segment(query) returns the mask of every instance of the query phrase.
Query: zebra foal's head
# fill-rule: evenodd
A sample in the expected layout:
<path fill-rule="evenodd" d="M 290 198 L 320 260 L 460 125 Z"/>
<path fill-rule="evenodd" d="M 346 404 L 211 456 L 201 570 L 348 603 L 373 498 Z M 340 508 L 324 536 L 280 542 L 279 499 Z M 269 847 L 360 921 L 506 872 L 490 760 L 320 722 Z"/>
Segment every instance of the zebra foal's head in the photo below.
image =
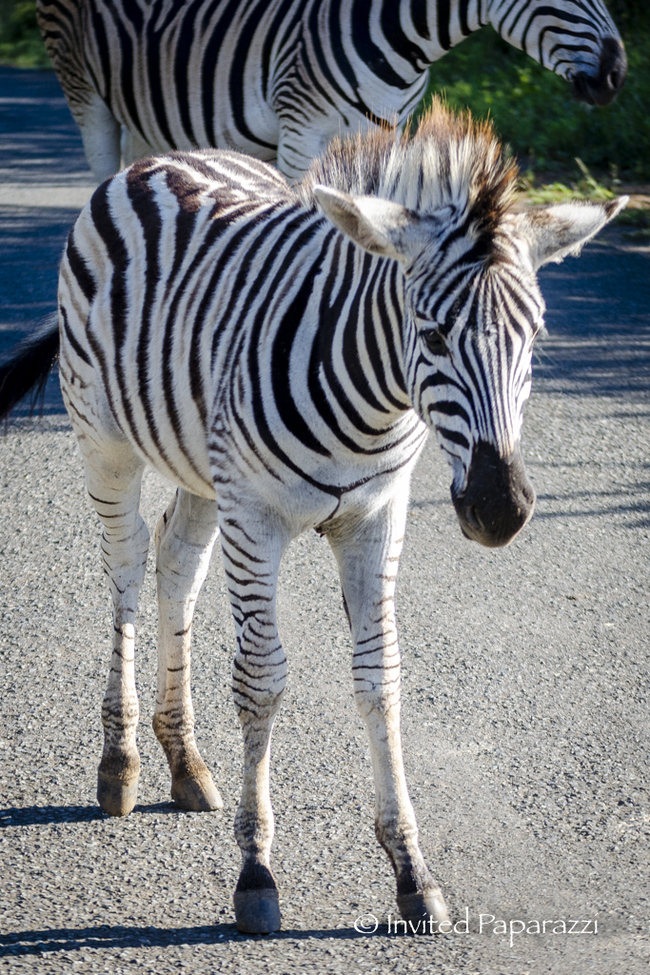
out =
<path fill-rule="evenodd" d="M 517 211 L 514 207 L 515 165 L 503 157 L 489 124 L 475 125 L 469 117 L 455 118 L 437 103 L 421 121 L 415 136 L 398 139 L 386 132 L 332 148 L 331 153 L 339 167 L 316 164 L 314 178 L 334 172 L 336 186 L 316 185 L 312 189 L 328 219 L 367 252 L 397 261 L 404 373 L 410 401 L 421 418 L 433 428 L 453 470 L 452 496 L 463 534 L 489 547 L 507 544 L 531 517 L 536 497 L 524 469 L 519 443 L 524 404 L 530 393 L 533 343 L 543 324 L 544 303 L 537 284 L 536 271 L 543 264 L 575 252 L 625 205 L 626 198 L 604 204 L 568 204 Z"/>
<path fill-rule="evenodd" d="M 611 102 L 623 86 L 627 72 L 627 58 L 618 32 L 602 0 L 497 0 L 489 0 L 488 13 L 490 23 L 505 40 L 526 52 L 541 64 L 570 81 L 574 96 L 589 104 L 603 106 Z"/>

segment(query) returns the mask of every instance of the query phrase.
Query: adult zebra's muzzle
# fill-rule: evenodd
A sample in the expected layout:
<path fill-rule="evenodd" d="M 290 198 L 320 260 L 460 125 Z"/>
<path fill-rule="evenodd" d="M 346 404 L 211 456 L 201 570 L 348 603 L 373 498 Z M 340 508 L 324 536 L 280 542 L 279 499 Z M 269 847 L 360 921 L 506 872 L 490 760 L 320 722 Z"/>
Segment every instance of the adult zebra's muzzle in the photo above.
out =
<path fill-rule="evenodd" d="M 533 513 L 536 498 L 534 490 L 526 474 L 519 444 L 508 458 L 501 458 L 493 444 L 479 441 L 474 446 L 465 489 L 461 492 L 450 491 L 462 532 L 468 538 L 488 547 L 499 547 L 508 544 L 530 519 Z"/>
<path fill-rule="evenodd" d="M 604 106 L 610 103 L 616 96 L 624 84 L 626 78 L 628 65 L 625 51 L 621 42 L 611 36 L 603 40 L 600 57 L 598 75 L 590 75 L 585 72 L 579 72 L 572 78 L 572 92 L 576 98 L 591 105 Z"/>

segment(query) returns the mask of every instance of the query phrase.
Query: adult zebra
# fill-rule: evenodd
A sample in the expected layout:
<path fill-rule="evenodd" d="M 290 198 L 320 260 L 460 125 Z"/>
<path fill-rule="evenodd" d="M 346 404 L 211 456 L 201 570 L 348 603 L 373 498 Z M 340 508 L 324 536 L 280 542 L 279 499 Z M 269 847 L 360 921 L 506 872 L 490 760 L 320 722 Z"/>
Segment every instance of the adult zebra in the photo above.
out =
<path fill-rule="evenodd" d="M 606 105 L 623 85 L 627 68 L 624 46 L 602 0 L 284 0 L 37 0 L 38 21 L 53 65 L 82 133 L 86 156 L 99 181 L 120 169 L 120 129 L 124 129 L 124 161 L 171 150 L 211 146 L 236 149 L 275 163 L 290 178 L 299 178 L 330 139 L 343 131 L 364 129 L 383 119 L 404 121 L 420 101 L 427 83 L 427 67 L 475 30 L 490 23 L 503 38 L 571 82 L 575 95 L 591 104 Z"/>
<path fill-rule="evenodd" d="M 599 205 L 567 204 L 520 213 L 512 211 L 515 166 L 502 158 L 489 126 L 455 118 L 436 105 L 411 139 L 385 129 L 333 146 L 294 190 L 272 166 L 232 152 L 204 151 L 141 161 L 99 187 L 71 230 L 61 269 L 59 293 L 60 375 L 65 402 L 85 463 L 87 489 L 104 527 L 102 550 L 114 609 L 114 652 L 102 714 L 106 738 L 98 778 L 98 801 L 112 815 L 126 814 L 135 804 L 139 763 L 135 739 L 138 709 L 134 677 L 134 618 L 150 538 L 139 512 L 140 480 L 148 462 L 178 485 L 177 495 L 156 529 L 159 612 L 159 675 L 154 727 L 170 762 L 173 798 L 187 809 L 213 808 L 221 802 L 194 742 L 189 676 L 192 611 L 219 530 L 237 638 L 232 687 L 244 734 L 244 781 L 235 827 L 244 862 L 234 898 L 239 930 L 261 933 L 280 924 L 277 888 L 269 865 L 273 823 L 269 792 L 269 752 L 272 723 L 285 687 L 286 661 L 276 626 L 275 599 L 279 562 L 290 539 L 312 527 L 326 536 L 336 556 L 354 643 L 353 669 L 355 696 L 369 733 L 376 789 L 376 832 L 395 869 L 399 909 L 407 920 L 439 926 L 447 918 L 444 901 L 422 858 L 404 774 L 399 733 L 399 657 L 394 612 L 395 581 L 405 522 L 410 475 L 431 426 L 453 470 L 452 497 L 464 535 L 488 546 L 505 545 L 531 517 L 535 498 L 518 449 L 523 407 L 530 391 L 532 346 L 544 313 L 535 268 L 575 251 L 624 205 L 624 199 Z M 45 350 L 57 352 L 52 329 L 0 373 L 0 417 L 11 408 L 16 381 L 21 391 L 44 375 Z"/>

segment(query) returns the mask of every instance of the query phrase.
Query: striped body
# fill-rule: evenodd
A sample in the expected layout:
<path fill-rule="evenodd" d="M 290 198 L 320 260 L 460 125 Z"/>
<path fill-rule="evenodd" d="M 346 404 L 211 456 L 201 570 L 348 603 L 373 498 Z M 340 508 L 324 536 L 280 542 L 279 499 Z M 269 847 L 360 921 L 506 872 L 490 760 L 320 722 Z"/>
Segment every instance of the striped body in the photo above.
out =
<path fill-rule="evenodd" d="M 286 507 L 293 506 L 290 493 L 312 487 L 314 509 L 301 527 L 313 527 L 329 518 L 353 484 L 401 467 L 424 444 L 425 426 L 410 408 L 402 368 L 390 359 L 371 365 L 364 345 L 377 301 L 389 308 L 394 319 L 387 335 L 373 335 L 373 343 L 401 345 L 397 315 L 403 315 L 403 296 L 395 283 L 396 264 L 377 277 L 378 293 L 364 296 L 370 306 L 364 315 L 357 290 L 372 260 L 328 225 L 314 203 L 307 209 L 275 170 L 236 154 L 195 153 L 136 164 L 127 174 L 102 186 L 79 219 L 70 238 L 61 273 L 61 314 L 71 333 L 61 355 L 61 373 L 88 383 L 98 368 L 107 369 L 105 386 L 92 392 L 102 399 L 82 406 L 110 416 L 147 462 L 185 489 L 206 498 L 215 498 L 214 483 L 237 478 L 237 470 L 256 472 L 256 487 L 270 499 L 286 488 Z M 107 330 L 105 307 L 120 301 L 118 287 L 129 296 Z M 350 368 L 340 368 L 341 341 L 354 346 Z M 101 254 L 87 279 L 79 254 Z M 346 321 L 346 336 L 332 330 L 332 318 Z M 334 310 L 331 317 L 320 313 L 324 303 Z"/>
<path fill-rule="evenodd" d="M 276 621 L 276 587 L 281 557 L 292 537 L 312 527 L 326 536 L 336 557 L 354 646 L 352 664 L 355 698 L 368 730 L 376 786 L 375 831 L 394 868 L 401 916 L 420 924 L 424 914 L 437 929 L 448 922 L 444 901 L 421 855 L 404 773 L 399 732 L 400 664 L 394 605 L 396 574 L 404 534 L 410 475 L 429 428 L 434 428 L 453 472 L 452 497 L 463 534 L 490 547 L 508 543 L 531 517 L 535 499 L 518 449 L 523 407 L 529 392 L 532 345 L 544 311 L 534 272 L 543 263 L 574 252 L 623 205 L 566 205 L 519 213 L 513 210 L 514 166 L 503 159 L 489 127 L 454 118 L 436 104 L 411 138 L 384 129 L 332 147 L 295 189 L 273 168 L 243 155 L 209 150 L 142 161 L 99 187 L 71 231 L 61 268 L 59 293 L 61 387 L 84 462 L 88 492 L 103 525 L 102 554 L 113 601 L 114 651 L 102 713 L 105 737 L 98 777 L 98 802 L 113 816 L 128 813 L 136 802 L 139 761 L 135 738 L 138 714 L 134 664 L 135 615 L 150 539 L 139 509 L 141 477 L 148 462 L 179 487 L 155 532 L 159 610 L 159 666 L 154 728 L 170 763 L 173 797 L 184 809 L 214 809 L 222 803 L 196 746 L 190 688 L 190 641 L 193 610 L 218 534 L 236 631 L 232 687 L 244 738 L 243 788 L 234 828 L 244 861 L 234 898 L 238 930 L 257 934 L 280 925 L 278 893 L 269 860 L 274 825 L 269 792 L 270 735 L 286 682 L 286 661 Z M 33 364 L 53 345 L 50 332 L 0 372 L 0 419 L 10 409 L 12 384 L 22 392 L 45 372 Z"/>
<path fill-rule="evenodd" d="M 490 23 L 505 39 L 569 81 L 578 97 L 601 105 L 612 99 L 625 79 L 626 63 L 620 38 L 601 0 L 513 0 L 242 0 L 238 2 L 166 0 L 38 0 L 38 21 L 55 69 L 83 135 L 87 157 L 99 180 L 120 168 L 120 127 L 126 133 L 121 152 L 125 161 L 170 150 L 212 146 L 235 149 L 275 163 L 289 177 L 298 179 L 331 139 L 344 131 L 364 130 L 382 119 L 404 121 L 420 101 L 428 81 L 427 67 L 475 30 Z"/>

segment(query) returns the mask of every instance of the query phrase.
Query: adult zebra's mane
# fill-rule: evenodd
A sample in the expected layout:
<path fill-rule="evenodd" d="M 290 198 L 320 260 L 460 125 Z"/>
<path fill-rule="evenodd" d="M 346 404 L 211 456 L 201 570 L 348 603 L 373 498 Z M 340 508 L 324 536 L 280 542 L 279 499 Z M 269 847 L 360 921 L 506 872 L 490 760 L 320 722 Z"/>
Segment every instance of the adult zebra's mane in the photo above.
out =
<path fill-rule="evenodd" d="M 453 114 L 437 98 L 419 120 L 416 128 L 399 133 L 396 128 L 385 126 L 352 138 L 334 140 L 323 155 L 314 160 L 307 174 L 296 190 L 305 204 L 314 205 L 313 187 L 320 184 L 352 194 L 369 194 L 392 200 L 424 215 L 451 204 L 465 214 L 476 236 L 491 235 L 513 203 L 518 170 L 514 161 L 504 156 L 490 121 L 475 122 L 469 113 Z"/>

